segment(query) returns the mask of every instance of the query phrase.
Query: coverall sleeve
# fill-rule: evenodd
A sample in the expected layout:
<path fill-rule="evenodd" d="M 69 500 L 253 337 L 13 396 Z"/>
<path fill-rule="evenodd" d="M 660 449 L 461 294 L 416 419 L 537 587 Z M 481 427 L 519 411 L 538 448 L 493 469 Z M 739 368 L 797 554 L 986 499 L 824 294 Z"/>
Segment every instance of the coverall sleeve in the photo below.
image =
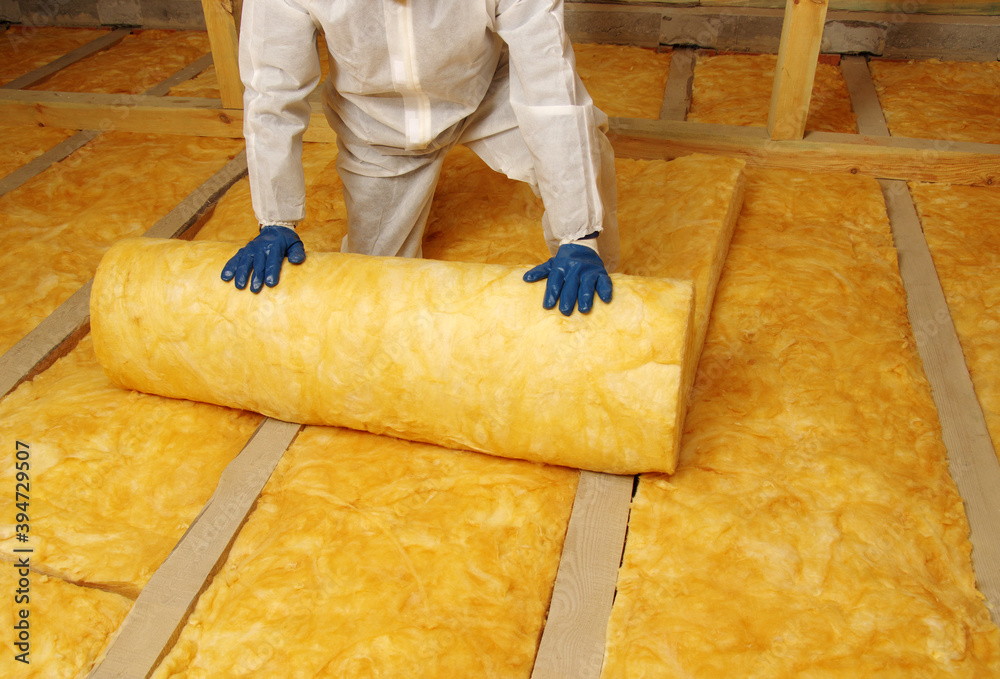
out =
<path fill-rule="evenodd" d="M 262 224 L 281 224 L 293 226 L 305 215 L 305 185 L 302 161 L 302 136 L 309 123 L 310 109 L 307 97 L 317 84 L 321 73 L 316 43 L 317 29 L 309 13 L 294 0 L 246 0 L 243 6 L 239 52 L 239 66 L 244 87 L 244 127 L 252 202 L 257 219 Z"/>
<path fill-rule="evenodd" d="M 535 165 L 536 176 L 553 234 L 563 244 L 602 229 L 603 211 L 599 193 L 601 160 L 600 155 L 599 124 L 606 124 L 606 116 L 594 107 L 593 102 L 576 73 L 572 48 L 563 23 L 562 0 L 499 0 L 496 17 L 496 31 L 508 46 L 510 66 L 510 92 L 512 108 Z"/>

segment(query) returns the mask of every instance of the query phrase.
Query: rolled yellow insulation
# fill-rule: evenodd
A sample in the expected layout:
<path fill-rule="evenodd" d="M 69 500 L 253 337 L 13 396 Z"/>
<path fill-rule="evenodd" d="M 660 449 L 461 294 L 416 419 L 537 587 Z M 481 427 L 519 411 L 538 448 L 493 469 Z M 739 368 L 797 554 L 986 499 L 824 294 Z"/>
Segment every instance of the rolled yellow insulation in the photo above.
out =
<path fill-rule="evenodd" d="M 911 184 L 910 188 L 961 345 L 977 396 L 981 405 L 995 450 L 1000 458 L 1000 341 L 1000 194 L 1000 190 L 990 187 L 972 187 L 929 184 Z M 935 333 L 937 328 L 918 328 L 917 332 Z"/>
<path fill-rule="evenodd" d="M 569 469 L 461 452 L 343 429 L 309 426 L 297 437 L 272 476 L 223 566 L 201 598 L 175 646 L 154 677 L 286 676 L 373 677 L 425 676 L 503 678 L 529 676 L 576 487 L 576 472 Z"/>
<path fill-rule="evenodd" d="M 771 54 L 747 55 L 731 55 L 699 56 L 693 78 L 691 107 L 687 119 L 693 122 L 753 126 L 765 126 L 767 122 L 778 56 Z M 805 130 L 856 133 L 856 117 L 852 110 L 847 86 L 838 66 L 820 62 L 817 67 Z"/>
<path fill-rule="evenodd" d="M 219 272 L 237 248 L 226 244 L 132 239 L 113 245 L 97 270 L 91 300 L 92 331 L 99 360 L 116 384 L 141 391 L 252 410 L 287 421 L 337 425 L 516 458 L 615 473 L 673 469 L 689 366 L 694 291 L 690 282 L 615 275 L 615 300 L 585 315 L 566 316 L 540 308 L 540 287 L 522 282 L 523 268 L 317 253 L 300 266 L 286 266 L 280 285 L 253 296 L 219 280 Z"/>
<path fill-rule="evenodd" d="M 209 405 L 140 394 L 113 386 L 94 357 L 90 338 L 84 338 L 78 346 L 32 381 L 24 383 L 0 402 L 0 445 L 12 452 L 19 440 L 30 450 L 30 535 L 34 541 L 31 562 L 35 570 L 78 583 L 93 583 L 134 598 L 176 543 L 212 493 L 223 469 L 239 452 L 262 418 L 258 416 Z M 0 496 L 0 560 L 16 561 L 16 549 L 24 545 L 16 540 L 15 465 L 0 466 L 0 486 L 12 490 Z M 9 564 L 0 563 L 0 570 L 8 570 Z"/>
<path fill-rule="evenodd" d="M 1000 126 L 997 121 L 1000 108 L 1000 62 L 945 62 L 935 59 L 916 61 L 899 61 L 872 59 L 869 65 L 888 127 L 893 135 L 898 136 L 1000 144 Z"/>
<path fill-rule="evenodd" d="M 81 678 L 86 676 L 131 606 L 131 600 L 116 594 L 87 587 L 81 587 L 34 572 L 23 576 L 16 566 L 3 563 L 0 569 L 0 586 L 5 594 L 0 611 L 0 625 L 4 631 L 0 636 L 0 676 L 22 679 Z M 27 600 L 19 599 L 18 589 L 27 591 Z M 22 641 L 21 632 L 26 633 L 26 641 Z M 27 643 L 19 648 L 16 643 Z"/>
<path fill-rule="evenodd" d="M 206 32 L 201 31 L 137 30 L 115 45 L 64 68 L 45 80 L 28 88 L 52 91 L 138 94 L 156 85 L 211 50 Z"/>
<path fill-rule="evenodd" d="M 45 65 L 60 57 L 106 34 L 108 29 L 29 26 L 12 26 L 0 33 L 0 86 Z"/>
<path fill-rule="evenodd" d="M 745 203 L 716 298 L 714 314 L 685 426 L 681 462 L 674 476 L 642 475 L 630 515 L 628 538 L 609 628 L 603 679 L 667 677 L 987 677 L 1000 673 L 1000 635 L 975 584 L 963 503 L 950 476 L 937 416 L 907 318 L 906 304 L 880 188 L 874 180 L 844 175 L 806 175 L 788 171 L 756 171 L 751 175 Z"/>

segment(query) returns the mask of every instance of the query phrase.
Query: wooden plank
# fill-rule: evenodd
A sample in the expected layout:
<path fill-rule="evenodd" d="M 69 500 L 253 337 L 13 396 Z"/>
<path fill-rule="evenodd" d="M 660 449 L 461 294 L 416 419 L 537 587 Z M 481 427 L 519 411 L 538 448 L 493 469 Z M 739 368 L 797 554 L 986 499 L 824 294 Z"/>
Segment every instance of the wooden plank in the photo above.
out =
<path fill-rule="evenodd" d="M 857 116 L 857 123 L 859 132 L 866 135 L 889 136 L 889 131 L 887 125 L 870 72 L 866 58 L 858 56 L 845 56 L 841 61 L 841 70 L 848 88 L 853 110 Z"/>
<path fill-rule="evenodd" d="M 995 622 L 1000 622 L 1000 496 L 1000 469 L 981 409 L 914 204 L 905 182 L 883 180 L 881 184 L 898 253 L 900 270 L 906 292 L 910 320 L 940 418 L 944 440 L 948 450 L 951 474 L 965 503 L 973 545 L 973 562 L 980 589 L 986 596 Z M 889 135 L 866 60 L 862 57 L 844 58 L 842 65 L 861 132 Z"/>
<path fill-rule="evenodd" d="M 202 4 L 214 62 L 218 79 L 222 103 L 225 108 L 242 108 L 243 98 L 243 87 L 239 72 L 238 59 L 238 31 L 235 7 L 232 0 L 202 0 Z"/>
<path fill-rule="evenodd" d="M 670 67 L 659 118 L 663 120 L 685 121 L 690 108 L 692 92 L 694 70 L 696 65 L 697 57 L 696 50 L 692 48 L 676 48 L 672 52 Z"/>
<path fill-rule="evenodd" d="M 972 558 L 979 588 L 986 597 L 994 622 L 1000 623 L 1000 481 L 1000 468 L 951 317 L 908 187 L 902 181 L 881 181 L 898 255 L 900 270 L 907 296 L 907 306 L 917 345 L 940 418 L 943 436 L 949 455 L 949 468 L 964 502 L 973 544 Z"/>
<path fill-rule="evenodd" d="M 23 382 L 32 378 L 74 347 L 80 338 L 89 331 L 89 301 L 92 278 L 24 337 L 0 357 L 0 399 Z M 179 236 L 194 224 L 209 206 L 247 171 L 245 152 L 241 152 L 144 233 L 148 237 L 169 238 Z"/>
<path fill-rule="evenodd" d="M 704 153 L 741 157 L 754 166 L 798 169 L 815 172 L 846 172 L 884 178 L 972 185 L 991 185 L 1000 182 L 1000 145 L 985 144 L 819 132 L 808 132 L 802 141 L 770 141 L 765 128 L 716 125 L 698 123 L 614 118 L 611 122 L 610 136 L 617 156 L 647 159 L 672 158 L 693 153 Z"/>
<path fill-rule="evenodd" d="M 820 132 L 809 132 L 802 140 L 772 141 L 764 128 L 718 125 L 680 121 L 615 118 L 611 122 L 611 135 L 618 156 L 638 158 L 671 158 L 696 152 L 743 157 L 753 166 L 798 168 L 807 171 L 834 171 L 858 173 L 883 178 L 952 183 L 970 185 L 989 185 L 1000 182 L 1000 145 Z M 39 124 L 80 129 L 96 126 L 127 131 L 239 138 L 242 134 L 242 110 L 222 109 L 220 100 L 173 97 L 163 98 L 140 95 L 104 95 L 0 90 L 0 115 L 9 121 L 28 125 Z M 318 103 L 304 137 L 305 141 L 332 142 L 335 138 Z"/>
<path fill-rule="evenodd" d="M 143 95 L 89 94 L 57 92 L 15 91 L 0 90 L 0 117 L 12 124 L 53 126 L 68 129 L 94 129 L 179 135 L 242 138 L 242 110 L 223 108 L 220 99 L 176 97 L 159 97 Z M 305 141 L 332 142 L 336 139 L 318 102 L 313 108 L 311 123 L 304 137 Z"/>
<path fill-rule="evenodd" d="M 572 511 L 547 617 L 531 678 L 536 679 L 599 679 L 605 650 L 607 623 L 610 616 L 627 527 L 634 477 L 618 476 L 582 471 Z"/>
<path fill-rule="evenodd" d="M 828 0 L 787 0 L 781 35 L 767 126 L 771 138 L 776 140 L 803 139 L 828 5 Z"/>
<path fill-rule="evenodd" d="M 60 70 L 95 53 L 117 44 L 133 31 L 128 28 L 121 28 L 109 32 L 102 36 L 82 46 L 47 64 L 3 85 L 2 88 L 15 90 L 29 87 L 44 80 Z"/>
<path fill-rule="evenodd" d="M 206 54 L 155 86 L 144 92 L 145 95 L 152 96 L 166 96 L 172 88 L 196 76 L 213 64 L 213 56 L 210 54 Z"/>
<path fill-rule="evenodd" d="M 917 2 L 900 2 L 896 0 L 830 0 L 830 10 L 888 13 L 911 16 L 920 14 L 937 15 L 1000 15 L 1000 0 L 921 0 Z M 567 7 L 605 4 L 617 8 L 619 2 L 643 8 L 669 7 L 678 5 L 725 9 L 740 8 L 783 9 L 786 5 L 785 0 L 578 0 L 567 4 Z"/>
<path fill-rule="evenodd" d="M 226 467 L 212 496 L 168 557 L 159 567 L 145 586 L 116 633 L 103 658 L 88 676 L 92 679 L 102 679 L 147 677 L 172 646 L 203 590 L 209 585 L 214 574 L 223 563 L 236 536 L 256 502 L 262 489 L 287 448 L 298 434 L 302 425 L 266 418 L 237 457 Z"/>

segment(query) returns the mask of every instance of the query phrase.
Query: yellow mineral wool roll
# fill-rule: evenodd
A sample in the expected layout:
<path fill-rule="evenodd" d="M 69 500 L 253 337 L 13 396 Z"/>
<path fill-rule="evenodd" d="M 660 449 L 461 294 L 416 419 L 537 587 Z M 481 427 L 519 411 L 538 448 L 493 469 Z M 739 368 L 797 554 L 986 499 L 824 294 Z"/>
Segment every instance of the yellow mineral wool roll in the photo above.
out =
<path fill-rule="evenodd" d="M 615 275 L 615 298 L 609 306 L 599 301 L 591 314 L 566 316 L 541 309 L 542 285 L 522 282 L 523 268 L 313 252 L 302 266 L 285 265 L 280 284 L 257 295 L 222 282 L 218 275 L 238 246 L 220 243 L 129 239 L 116 244 L 104 258 L 95 278 L 91 301 L 92 329 L 97 357 L 116 384 L 142 391 L 241 408 L 293 422 L 335 425 L 504 456 L 613 473 L 674 470 L 690 360 L 694 290 L 692 282 Z"/>

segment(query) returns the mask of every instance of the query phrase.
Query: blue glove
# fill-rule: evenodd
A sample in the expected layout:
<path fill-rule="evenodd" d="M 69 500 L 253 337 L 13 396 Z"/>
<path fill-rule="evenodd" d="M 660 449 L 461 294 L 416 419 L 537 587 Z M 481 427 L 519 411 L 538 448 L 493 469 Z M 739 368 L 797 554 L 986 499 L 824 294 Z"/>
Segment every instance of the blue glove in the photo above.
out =
<path fill-rule="evenodd" d="M 275 287 L 279 281 L 281 266 L 286 256 L 292 264 L 301 264 L 305 259 L 305 252 L 303 244 L 294 230 L 288 227 L 275 225 L 268 225 L 261 228 L 259 234 L 242 248 L 227 262 L 221 273 L 222 280 L 227 282 L 234 279 L 236 288 L 241 290 L 246 288 L 249 278 L 251 292 L 258 293 L 265 282 L 268 287 Z"/>
<path fill-rule="evenodd" d="M 548 278 L 543 304 L 544 309 L 552 309 L 559 300 L 559 311 L 569 317 L 577 303 L 581 313 L 589 313 L 593 305 L 595 292 L 606 304 L 612 300 L 612 282 L 598 253 L 589 247 L 570 243 L 560 246 L 555 256 L 524 274 L 523 279 L 528 283 Z"/>

